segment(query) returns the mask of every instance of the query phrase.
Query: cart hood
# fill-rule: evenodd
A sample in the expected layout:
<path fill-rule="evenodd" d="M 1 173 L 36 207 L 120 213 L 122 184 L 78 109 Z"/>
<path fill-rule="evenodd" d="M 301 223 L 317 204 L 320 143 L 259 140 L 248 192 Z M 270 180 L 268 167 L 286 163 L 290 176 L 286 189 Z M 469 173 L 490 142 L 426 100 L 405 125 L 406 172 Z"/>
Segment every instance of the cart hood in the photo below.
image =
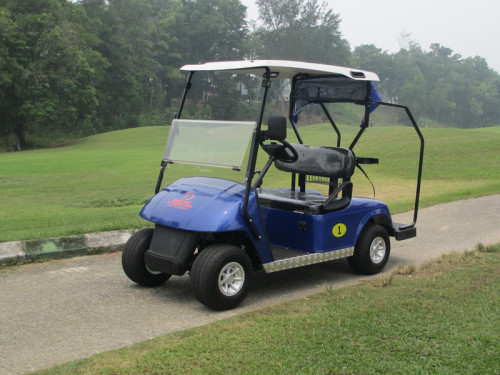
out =
<path fill-rule="evenodd" d="M 202 177 L 180 178 L 156 195 L 145 205 L 140 214 L 144 219 L 157 224 L 187 230 L 209 232 L 244 230 L 247 226 L 242 214 L 242 206 L 244 198 L 245 186 L 233 181 L 221 179 Z M 250 201 L 255 200 L 255 193 L 251 192 Z"/>

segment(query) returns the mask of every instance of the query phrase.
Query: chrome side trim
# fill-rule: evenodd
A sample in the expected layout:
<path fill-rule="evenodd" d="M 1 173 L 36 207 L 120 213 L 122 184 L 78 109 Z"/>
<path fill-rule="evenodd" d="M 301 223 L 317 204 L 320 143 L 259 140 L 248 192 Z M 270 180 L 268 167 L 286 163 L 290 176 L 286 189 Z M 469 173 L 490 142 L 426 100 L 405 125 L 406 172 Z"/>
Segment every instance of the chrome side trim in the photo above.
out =
<path fill-rule="evenodd" d="M 354 247 L 348 247 L 350 248 L 341 249 L 327 252 L 319 253 L 314 253 L 285 259 L 279 260 L 272 262 L 263 264 L 264 269 L 266 273 L 270 273 L 288 269 L 296 268 L 304 266 L 333 260 L 348 257 L 354 255 Z"/>

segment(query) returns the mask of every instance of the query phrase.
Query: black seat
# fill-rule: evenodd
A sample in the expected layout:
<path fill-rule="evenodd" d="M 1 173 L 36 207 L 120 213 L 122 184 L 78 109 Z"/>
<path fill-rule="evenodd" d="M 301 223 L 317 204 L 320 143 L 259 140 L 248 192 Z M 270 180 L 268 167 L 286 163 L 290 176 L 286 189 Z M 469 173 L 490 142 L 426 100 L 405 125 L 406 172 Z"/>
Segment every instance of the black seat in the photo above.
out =
<path fill-rule="evenodd" d="M 289 144 L 285 141 L 286 135 L 286 118 L 278 116 L 269 117 L 268 129 L 265 133 L 265 139 L 277 141 L 280 143 L 261 144 L 264 149 L 271 157 L 265 168 L 265 172 L 273 161 L 277 169 L 302 176 L 311 176 L 327 178 L 332 182 L 329 196 L 305 191 L 305 181 L 301 186 L 301 190 L 296 192 L 293 181 L 291 189 L 261 188 L 257 189 L 259 201 L 262 206 L 286 210 L 298 211 L 315 215 L 339 210 L 348 206 L 352 197 L 352 185 L 350 178 L 354 172 L 356 159 L 352 150 L 338 147 L 312 147 L 302 144 Z M 287 148 L 294 153 L 293 158 L 286 150 Z M 338 186 L 338 179 L 343 179 L 342 185 Z M 341 191 L 343 196 L 338 197 Z"/>
<path fill-rule="evenodd" d="M 280 170 L 288 172 L 315 176 L 346 179 L 351 177 L 354 172 L 355 166 L 355 158 L 354 154 L 351 150 L 339 147 L 312 147 L 302 144 L 290 144 L 297 151 L 298 159 L 294 162 L 284 162 L 280 160 L 275 160 L 275 166 Z"/>
<path fill-rule="evenodd" d="M 314 215 L 318 215 L 343 209 L 347 207 L 350 202 L 350 198 L 346 196 L 339 197 L 335 197 L 328 202 L 326 202 L 329 197 L 325 195 L 314 193 L 296 191 L 284 188 L 259 188 L 257 191 L 261 206 L 284 210 L 301 212 L 302 213 Z"/>

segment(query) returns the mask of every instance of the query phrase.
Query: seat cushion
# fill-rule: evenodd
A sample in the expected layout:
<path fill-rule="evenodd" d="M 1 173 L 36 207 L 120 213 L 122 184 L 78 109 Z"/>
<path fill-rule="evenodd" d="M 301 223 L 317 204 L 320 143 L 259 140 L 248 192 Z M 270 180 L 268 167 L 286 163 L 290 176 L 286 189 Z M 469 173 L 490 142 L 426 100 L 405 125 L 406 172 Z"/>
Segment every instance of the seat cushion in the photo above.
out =
<path fill-rule="evenodd" d="M 350 199 L 346 197 L 339 197 L 332 201 L 328 206 L 328 210 L 323 207 L 323 203 L 327 198 L 327 196 L 309 191 L 304 192 L 294 191 L 284 188 L 261 188 L 257 190 L 259 202 L 262 206 L 278 209 L 293 211 L 299 211 L 308 214 L 316 215 L 339 210 L 347 207 L 350 203 Z"/>

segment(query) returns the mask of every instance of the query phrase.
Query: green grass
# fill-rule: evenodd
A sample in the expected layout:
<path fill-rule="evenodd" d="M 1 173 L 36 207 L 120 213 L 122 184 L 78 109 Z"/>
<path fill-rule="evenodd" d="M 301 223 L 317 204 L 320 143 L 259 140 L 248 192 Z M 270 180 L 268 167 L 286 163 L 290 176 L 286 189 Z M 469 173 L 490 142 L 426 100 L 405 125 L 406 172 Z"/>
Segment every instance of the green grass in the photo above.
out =
<path fill-rule="evenodd" d="M 499 294 L 500 290 L 500 245 L 488 247 L 478 246 L 477 250 L 464 253 L 453 253 L 419 267 L 401 266 L 391 275 L 355 286 L 337 290 L 327 287 L 323 293 L 201 327 L 167 335 L 122 349 L 99 354 L 92 357 L 52 368 L 38 374 L 263 374 L 499 374 L 498 357 L 500 346 Z"/>
<path fill-rule="evenodd" d="M 82 139 L 59 148 L 0 154 L 0 242 L 61 236 L 108 230 L 137 228 L 149 225 L 138 214 L 143 204 L 152 196 L 168 131 L 168 127 L 145 127 L 108 133 Z M 500 193 L 500 154 L 497 149 L 500 142 L 500 127 L 469 130 L 451 129 L 423 129 L 426 145 L 421 203 L 424 206 L 442 202 Z M 380 157 L 380 164 L 365 168 L 376 186 L 377 197 L 387 202 L 393 213 L 412 209 L 415 190 L 416 163 L 418 146 L 413 130 L 407 127 L 388 126 L 369 128 L 355 149 L 358 156 Z M 312 145 L 335 144 L 336 139 L 329 125 L 312 125 L 301 128 L 305 142 Z M 371 186 L 360 172 L 354 174 L 354 194 L 372 196 Z M 288 186 L 288 175 L 274 170 L 265 179 L 265 186 Z M 358 127 L 345 126 L 341 128 L 344 135 L 342 146 L 348 146 Z M 178 166 L 168 167 L 166 182 L 172 181 L 179 176 Z M 242 181 L 243 174 L 223 169 L 223 176 Z M 189 167 L 198 175 L 210 174 L 211 169 L 204 167 Z M 322 185 L 310 185 L 319 190 L 325 189 Z M 266 158 L 261 152 L 260 166 Z M 289 134 L 290 143 L 295 138 Z"/>

